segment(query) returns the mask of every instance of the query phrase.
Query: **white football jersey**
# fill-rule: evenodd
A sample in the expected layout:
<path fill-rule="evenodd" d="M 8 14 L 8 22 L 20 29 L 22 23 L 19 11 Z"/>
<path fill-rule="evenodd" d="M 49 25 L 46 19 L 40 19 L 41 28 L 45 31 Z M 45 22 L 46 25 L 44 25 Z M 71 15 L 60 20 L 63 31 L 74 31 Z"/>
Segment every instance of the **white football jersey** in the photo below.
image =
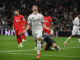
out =
<path fill-rule="evenodd" d="M 75 29 L 79 29 L 79 27 L 80 21 L 78 17 L 76 17 L 73 22 L 73 28 Z"/>
<path fill-rule="evenodd" d="M 80 21 L 78 17 L 76 17 L 73 22 L 73 26 L 72 35 L 80 35 L 80 27 L 79 24 L 80 26 Z"/>
<path fill-rule="evenodd" d="M 32 12 L 32 14 L 30 14 L 28 18 L 28 22 L 27 23 L 32 25 L 32 31 L 38 31 L 43 30 L 42 22 L 44 22 L 43 15 L 39 13 L 36 15 L 35 16 Z"/>

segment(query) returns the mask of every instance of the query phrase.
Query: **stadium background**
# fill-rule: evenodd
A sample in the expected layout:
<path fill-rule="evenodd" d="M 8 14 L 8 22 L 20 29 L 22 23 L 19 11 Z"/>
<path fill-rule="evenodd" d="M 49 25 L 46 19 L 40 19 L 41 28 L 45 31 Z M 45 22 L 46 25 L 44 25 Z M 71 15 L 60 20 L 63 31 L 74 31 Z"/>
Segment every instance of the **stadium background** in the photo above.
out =
<path fill-rule="evenodd" d="M 58 36 L 69 36 L 71 34 L 72 26 L 72 21 L 76 15 L 80 12 L 79 9 L 80 11 L 79 5 L 80 7 L 80 0 L 32 0 L 34 1 L 30 0 L 0 0 L 0 35 L 1 34 L 3 35 L 5 32 L 5 31 L 2 33 L 1 32 L 2 32 L 1 29 L 3 30 L 7 29 L 6 30 L 12 30 L 12 27 L 13 17 L 14 16 L 13 12 L 15 9 L 19 9 L 20 13 L 24 15 L 26 19 L 26 21 L 28 16 L 31 12 L 31 9 L 32 5 L 36 4 L 36 6 L 37 4 L 39 8 L 39 12 L 44 13 L 44 11 L 48 11 L 49 14 L 52 18 L 54 30 L 60 32 L 58 33 L 59 35 Z M 29 35 L 31 35 L 30 31 L 31 32 L 29 29 L 28 33 L 29 31 Z M 64 34 L 62 34 L 63 31 L 64 33 Z M 66 35 L 63 35 L 65 34 L 66 33 Z M 68 35 L 67 33 L 68 32 Z"/>

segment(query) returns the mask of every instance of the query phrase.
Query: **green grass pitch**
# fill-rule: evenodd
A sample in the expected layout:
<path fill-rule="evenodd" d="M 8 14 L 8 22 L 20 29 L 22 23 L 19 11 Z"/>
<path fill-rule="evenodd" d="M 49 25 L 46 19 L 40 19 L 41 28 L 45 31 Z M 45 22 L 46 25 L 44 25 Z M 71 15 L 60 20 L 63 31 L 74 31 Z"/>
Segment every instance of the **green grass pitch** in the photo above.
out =
<path fill-rule="evenodd" d="M 35 46 L 35 44 L 32 36 L 29 36 L 26 38 L 27 42 L 23 43 L 24 47 L 22 48 L 17 48 L 17 41 L 15 36 L 0 36 L 0 60 L 36 60 L 36 51 L 33 50 Z M 61 47 L 62 51 L 60 52 L 55 51 L 57 50 L 53 51 L 45 51 L 41 50 L 42 52 L 41 58 L 38 60 L 80 60 L 80 43 L 79 43 L 77 38 L 75 38 L 71 39 L 66 47 L 65 48 L 63 44 L 67 37 L 55 37 L 53 38 L 56 42 L 58 46 L 59 45 Z"/>

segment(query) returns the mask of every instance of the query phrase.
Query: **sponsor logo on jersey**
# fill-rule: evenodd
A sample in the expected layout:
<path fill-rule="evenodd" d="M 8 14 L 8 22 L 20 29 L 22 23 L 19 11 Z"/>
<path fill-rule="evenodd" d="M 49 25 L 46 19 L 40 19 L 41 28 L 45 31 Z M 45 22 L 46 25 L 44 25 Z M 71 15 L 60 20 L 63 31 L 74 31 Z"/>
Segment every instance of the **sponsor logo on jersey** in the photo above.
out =
<path fill-rule="evenodd" d="M 19 22 L 21 20 L 16 19 L 16 22 Z"/>

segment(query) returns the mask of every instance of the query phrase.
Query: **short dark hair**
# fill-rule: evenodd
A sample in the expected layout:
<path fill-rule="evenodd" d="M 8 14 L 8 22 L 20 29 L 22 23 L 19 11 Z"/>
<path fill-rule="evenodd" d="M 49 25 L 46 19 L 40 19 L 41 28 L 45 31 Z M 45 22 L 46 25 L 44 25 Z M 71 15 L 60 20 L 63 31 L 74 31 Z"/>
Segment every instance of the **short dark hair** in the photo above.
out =
<path fill-rule="evenodd" d="M 14 11 L 18 11 L 19 13 L 19 9 L 15 9 Z"/>

